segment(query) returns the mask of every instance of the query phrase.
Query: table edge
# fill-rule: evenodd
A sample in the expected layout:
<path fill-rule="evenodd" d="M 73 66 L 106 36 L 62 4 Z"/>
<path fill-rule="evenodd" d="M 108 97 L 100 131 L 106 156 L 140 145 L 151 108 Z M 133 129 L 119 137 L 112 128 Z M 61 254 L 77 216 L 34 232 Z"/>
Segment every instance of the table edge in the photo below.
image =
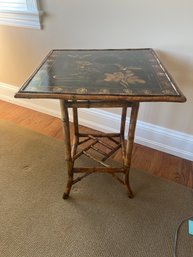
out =
<path fill-rule="evenodd" d="M 14 97 L 17 98 L 27 98 L 29 99 L 34 98 L 39 99 L 37 98 L 48 99 L 59 99 L 75 101 L 84 100 L 91 100 L 89 101 L 96 100 L 117 101 L 140 102 L 186 102 L 186 97 L 183 95 L 172 96 L 168 95 L 160 96 L 147 96 L 149 95 L 143 96 L 135 96 L 115 95 L 84 95 L 72 94 L 68 94 L 60 93 L 62 94 L 56 93 L 41 93 L 17 92 Z"/>

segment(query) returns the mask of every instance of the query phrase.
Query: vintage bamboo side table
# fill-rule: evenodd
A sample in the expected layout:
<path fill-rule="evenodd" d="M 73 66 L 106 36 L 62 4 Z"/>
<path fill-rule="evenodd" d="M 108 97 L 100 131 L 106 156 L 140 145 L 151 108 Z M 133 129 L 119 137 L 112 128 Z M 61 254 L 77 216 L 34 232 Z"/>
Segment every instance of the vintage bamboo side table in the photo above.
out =
<path fill-rule="evenodd" d="M 52 50 L 37 69 L 14 97 L 20 98 L 42 98 L 59 99 L 60 101 L 64 135 L 65 155 L 68 173 L 68 179 L 66 188 L 63 196 L 64 200 L 68 198 L 72 185 L 76 183 L 88 175 L 96 172 L 109 173 L 120 182 L 124 185 L 130 198 L 133 196 L 129 181 L 129 175 L 137 116 L 140 102 L 186 102 L 185 98 L 152 49 L 117 49 L 112 50 Z M 78 108 L 101 108 L 103 107 L 108 108 L 122 108 L 121 124 L 119 133 L 107 133 L 87 134 L 79 132 L 78 119 Z M 75 160 L 83 154 L 97 162 L 102 166 L 86 168 L 74 166 Z M 123 163 L 121 168 L 110 167 L 105 161 L 120 148 L 122 149 Z M 69 117 L 68 111 L 70 107 L 73 111 L 74 131 L 74 141 L 72 146 L 70 140 Z M 127 140 L 125 144 L 125 125 L 128 107 L 131 108 L 130 122 Z M 108 149 L 108 152 L 100 150 L 99 143 Z M 98 152 L 97 156 L 90 153 L 90 149 Z M 75 173 L 82 173 L 81 175 L 75 178 Z M 108 138 L 108 143 L 104 141 L 104 137 Z M 79 145 L 83 146 L 78 149 Z"/>

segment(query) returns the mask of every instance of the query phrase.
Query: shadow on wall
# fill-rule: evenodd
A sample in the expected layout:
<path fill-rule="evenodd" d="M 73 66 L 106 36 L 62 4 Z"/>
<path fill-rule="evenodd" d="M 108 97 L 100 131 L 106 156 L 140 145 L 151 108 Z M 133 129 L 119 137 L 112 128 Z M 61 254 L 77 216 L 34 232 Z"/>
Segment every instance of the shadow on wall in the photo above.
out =
<path fill-rule="evenodd" d="M 153 109 L 152 107 L 152 103 L 147 103 L 143 104 L 142 116 L 144 117 L 144 121 L 162 126 L 176 130 L 183 131 L 186 133 L 193 134 L 193 121 L 192 123 L 193 112 L 193 56 L 189 55 L 185 50 L 182 55 L 181 52 L 167 51 L 156 51 L 160 59 L 167 70 L 168 70 L 172 77 L 176 82 L 180 89 L 187 99 L 187 103 L 153 103 Z"/>
<path fill-rule="evenodd" d="M 193 91 L 193 53 L 191 57 L 191 52 L 186 54 L 175 53 L 164 51 L 156 51 L 161 61 L 163 61 L 164 66 L 169 69 L 169 71 L 172 75 L 172 76 L 179 86 L 181 90 L 185 93 L 186 91 L 191 90 Z"/>

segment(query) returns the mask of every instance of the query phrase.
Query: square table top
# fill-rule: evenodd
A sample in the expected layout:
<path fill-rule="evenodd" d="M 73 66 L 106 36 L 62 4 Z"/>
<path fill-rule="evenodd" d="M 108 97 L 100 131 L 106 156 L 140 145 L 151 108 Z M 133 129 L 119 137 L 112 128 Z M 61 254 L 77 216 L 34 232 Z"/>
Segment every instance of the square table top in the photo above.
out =
<path fill-rule="evenodd" d="M 52 50 L 43 61 L 37 69 L 25 83 L 15 96 L 19 98 L 48 98 L 70 100 L 111 100 L 140 101 L 165 101 L 184 102 L 187 100 L 180 91 L 172 78 L 158 58 L 153 49 L 125 49 L 103 50 L 61 50 Z"/>

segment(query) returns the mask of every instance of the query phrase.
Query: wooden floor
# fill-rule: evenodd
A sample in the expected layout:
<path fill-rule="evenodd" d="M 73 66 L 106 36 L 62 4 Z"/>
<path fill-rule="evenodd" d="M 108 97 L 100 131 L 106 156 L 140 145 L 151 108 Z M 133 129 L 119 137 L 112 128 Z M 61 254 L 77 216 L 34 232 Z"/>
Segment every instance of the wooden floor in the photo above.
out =
<path fill-rule="evenodd" d="M 148 173 L 168 179 L 184 185 L 193 188 L 193 162 L 170 155 L 150 148 L 135 144 L 134 147 L 132 159 L 132 167 L 138 169 L 144 170 Z M 6 102 L 0 101 L 0 119 L 5 120 L 11 121 L 24 127 L 29 128 L 35 131 L 45 135 L 53 137 L 59 140 L 63 140 L 63 136 L 62 125 L 60 119 L 28 109 L 15 105 Z M 121 155 L 119 151 L 113 158 L 121 162 Z M 93 130 L 85 127 L 81 127 L 82 131 L 89 132 L 93 132 Z"/>

